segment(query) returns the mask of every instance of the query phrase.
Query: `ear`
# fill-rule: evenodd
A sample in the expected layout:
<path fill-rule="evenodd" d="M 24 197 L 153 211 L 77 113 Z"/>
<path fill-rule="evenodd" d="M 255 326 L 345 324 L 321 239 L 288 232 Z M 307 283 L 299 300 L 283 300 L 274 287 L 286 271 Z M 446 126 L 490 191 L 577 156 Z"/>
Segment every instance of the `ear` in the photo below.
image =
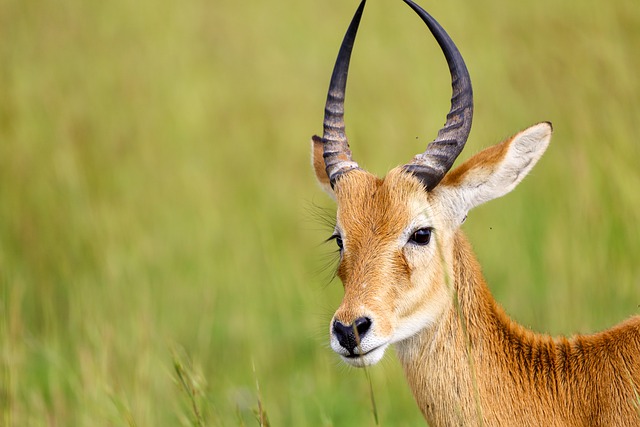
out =
<path fill-rule="evenodd" d="M 335 200 L 335 195 L 330 183 L 329 178 L 327 174 L 323 155 L 324 151 L 324 147 L 322 139 L 319 137 L 314 135 L 311 142 L 312 160 L 312 164 L 318 181 L 321 187 Z"/>
<path fill-rule="evenodd" d="M 445 197 L 453 203 L 454 213 L 462 223 L 469 210 L 487 201 L 503 196 L 515 188 L 529 172 L 540 158 L 549 144 L 552 132 L 552 125 L 548 121 L 533 126 L 494 146 L 490 147 L 475 155 L 447 175 L 436 189 L 442 187 L 441 191 L 453 193 Z"/>

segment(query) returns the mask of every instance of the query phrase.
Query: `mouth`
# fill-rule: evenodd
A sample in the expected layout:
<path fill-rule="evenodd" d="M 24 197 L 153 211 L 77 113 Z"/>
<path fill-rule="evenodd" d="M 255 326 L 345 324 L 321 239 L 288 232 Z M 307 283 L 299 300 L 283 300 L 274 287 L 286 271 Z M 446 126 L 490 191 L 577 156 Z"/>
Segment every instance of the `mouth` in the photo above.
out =
<path fill-rule="evenodd" d="M 347 355 L 343 355 L 342 357 L 349 359 L 356 359 L 360 358 L 365 357 L 370 354 L 383 347 L 385 345 L 381 345 L 381 346 L 376 347 L 366 352 L 361 354 L 351 353 Z"/>
<path fill-rule="evenodd" d="M 340 355 L 343 360 L 350 365 L 357 367 L 362 367 L 374 365 L 380 361 L 384 355 L 386 348 L 389 344 L 384 344 L 371 349 L 364 353 L 360 354 L 356 354 Z"/>

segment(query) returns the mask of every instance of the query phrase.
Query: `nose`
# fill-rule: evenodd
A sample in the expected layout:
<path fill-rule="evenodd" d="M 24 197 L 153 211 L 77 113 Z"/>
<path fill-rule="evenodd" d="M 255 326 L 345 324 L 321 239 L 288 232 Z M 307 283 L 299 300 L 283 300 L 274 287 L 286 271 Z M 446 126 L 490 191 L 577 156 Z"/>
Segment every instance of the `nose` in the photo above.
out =
<path fill-rule="evenodd" d="M 333 332 L 341 346 L 349 351 L 350 355 L 354 355 L 354 350 L 359 344 L 369 330 L 372 323 L 371 319 L 367 317 L 361 317 L 356 319 L 354 323 L 350 325 L 345 325 L 338 320 L 334 320 L 333 327 Z"/>

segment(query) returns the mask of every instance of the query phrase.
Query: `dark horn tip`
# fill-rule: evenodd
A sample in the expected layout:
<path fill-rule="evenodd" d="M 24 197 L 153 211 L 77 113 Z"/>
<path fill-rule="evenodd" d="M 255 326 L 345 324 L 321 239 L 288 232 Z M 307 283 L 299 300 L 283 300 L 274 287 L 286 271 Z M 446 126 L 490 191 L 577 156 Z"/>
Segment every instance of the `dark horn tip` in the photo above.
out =
<path fill-rule="evenodd" d="M 451 106 L 445 123 L 438 133 L 436 139 L 428 145 L 426 151 L 422 154 L 417 156 L 405 169 L 413 174 L 423 182 L 428 191 L 432 190 L 444 177 L 445 173 L 450 169 L 465 145 L 470 133 L 473 115 L 473 93 L 470 76 L 461 54 L 455 44 L 438 21 L 412 0 L 402 0 L 408 5 L 419 15 L 439 44 L 447 62 L 451 76 L 452 91 Z"/>
<path fill-rule="evenodd" d="M 341 44 L 331 77 L 325 108 L 322 142 L 324 143 L 324 153 L 325 165 L 333 187 L 335 179 L 328 170 L 340 169 L 349 170 L 349 163 L 357 165 L 352 159 L 345 130 L 344 115 L 344 103 L 347 79 L 351 54 L 366 1 L 362 0 L 351 21 Z"/>

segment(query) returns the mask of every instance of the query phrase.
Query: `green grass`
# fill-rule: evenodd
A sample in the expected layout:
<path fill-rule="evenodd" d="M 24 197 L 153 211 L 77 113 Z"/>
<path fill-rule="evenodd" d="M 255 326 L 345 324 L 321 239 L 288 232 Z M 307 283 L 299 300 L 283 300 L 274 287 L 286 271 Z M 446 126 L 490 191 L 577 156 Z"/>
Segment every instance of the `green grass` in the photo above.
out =
<path fill-rule="evenodd" d="M 309 137 L 320 131 L 326 88 L 338 46 L 357 3 L 334 0 L 324 2 L 150 1 L 69 2 L 0 0 L 0 387 L 0 424 L 9 426 L 74 425 L 255 425 L 260 382 L 260 402 L 272 426 L 347 426 L 372 424 L 369 385 L 362 371 L 344 368 L 327 346 L 328 322 L 341 297 L 341 284 L 320 271 L 333 248 L 320 245 L 330 232 L 308 212 L 311 205 L 332 206 L 316 185 L 309 164 Z M 465 225 L 496 297 L 515 319 L 538 330 L 566 334 L 599 330 L 640 311 L 640 197 L 638 122 L 640 118 L 640 11 L 636 0 L 511 3 L 498 0 L 431 2 L 420 2 L 439 19 L 459 45 L 471 70 L 476 98 L 475 126 L 463 158 L 537 121 L 551 120 L 556 128 L 551 148 L 529 178 L 511 195 L 475 210 Z M 420 20 L 400 1 L 369 1 L 355 48 L 347 102 L 348 131 L 359 163 L 380 174 L 422 150 L 443 122 L 451 92 L 445 62 Z M 370 370 L 380 426 L 414 426 L 422 422 L 393 354 Z M 184 348 L 183 363 L 176 369 L 173 348 Z"/>

